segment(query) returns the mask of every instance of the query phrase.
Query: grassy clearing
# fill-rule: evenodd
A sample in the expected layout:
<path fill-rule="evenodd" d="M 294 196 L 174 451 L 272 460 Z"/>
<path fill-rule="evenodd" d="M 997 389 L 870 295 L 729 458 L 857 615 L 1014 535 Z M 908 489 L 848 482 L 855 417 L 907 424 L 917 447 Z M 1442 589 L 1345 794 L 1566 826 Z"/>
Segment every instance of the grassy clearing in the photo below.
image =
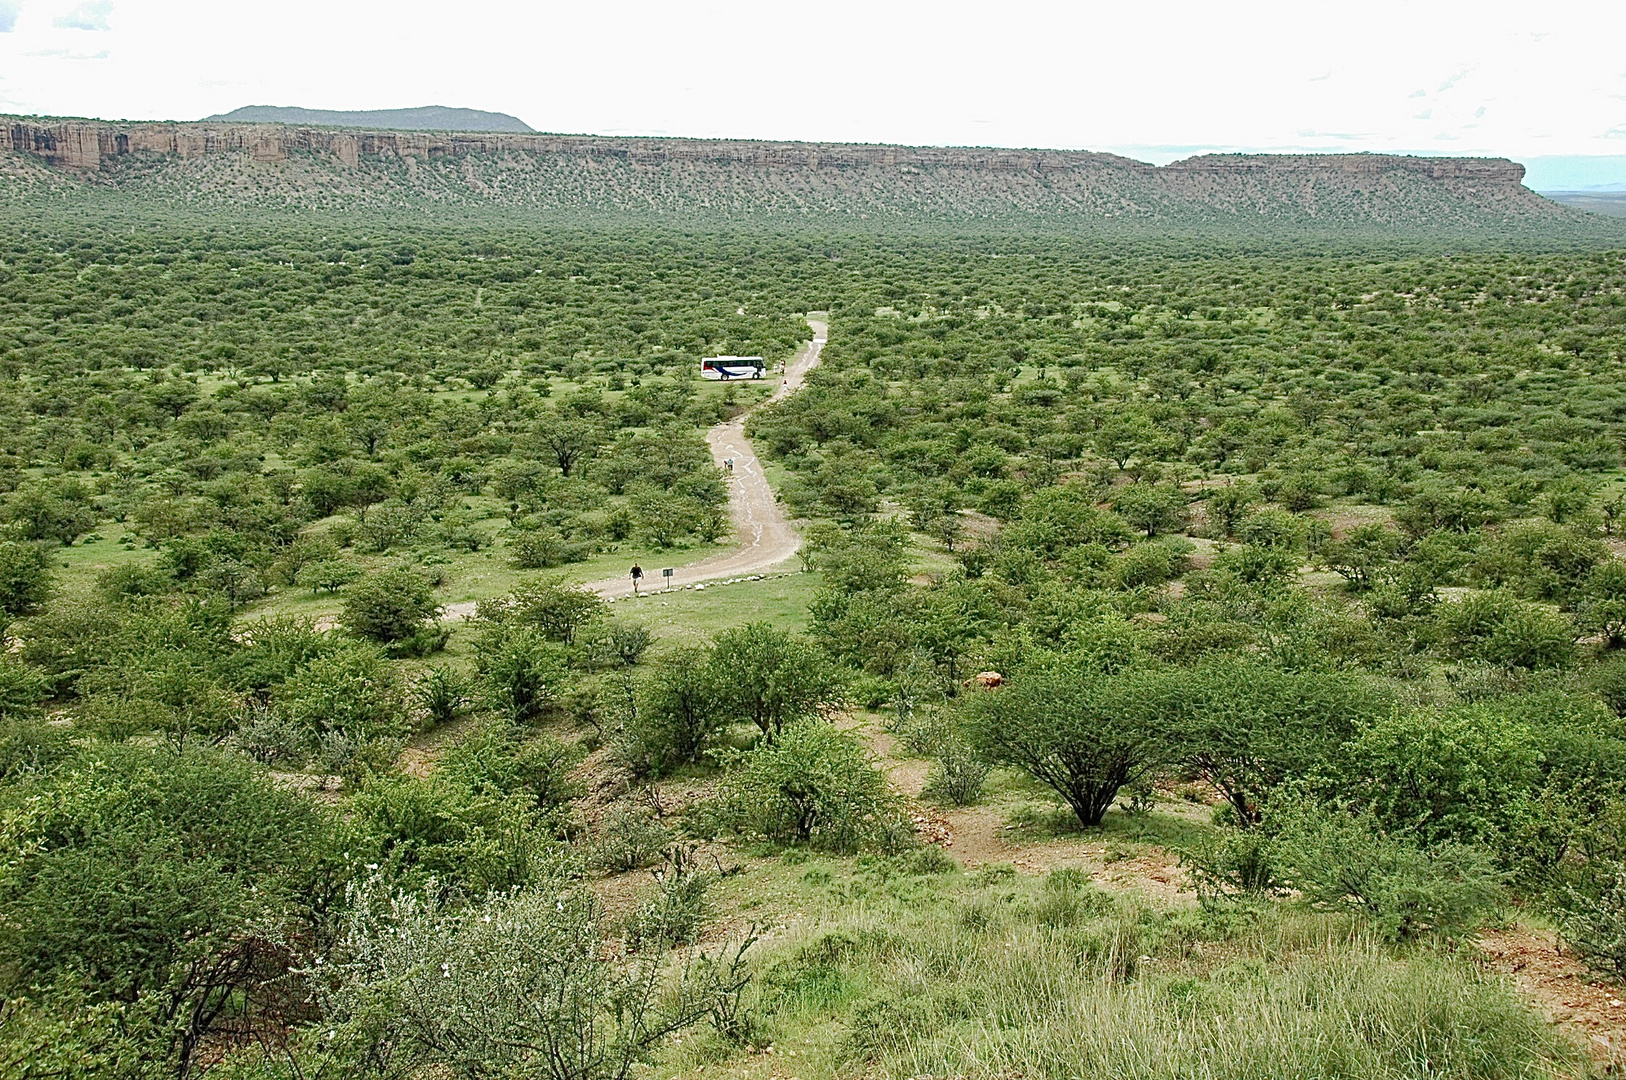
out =
<path fill-rule="evenodd" d="M 965 874 L 932 848 L 894 858 L 779 860 L 733 879 L 720 899 L 739 916 L 780 928 L 757 947 L 759 976 L 748 1011 L 747 1046 L 707 1034 L 684 1044 L 665 1061 L 662 1072 L 798 1077 L 877 1076 L 1220 1078 L 1558 1077 L 1587 1075 L 1584 1061 L 1501 983 L 1456 957 L 1423 953 L 1400 956 L 1342 919 L 1280 907 L 1257 911 L 1155 910 L 1096 889 L 1074 871 L 1027 879 L 999 866 Z"/>
<path fill-rule="evenodd" d="M 619 599 L 611 608 L 613 615 L 645 622 L 659 637 L 698 639 L 750 622 L 767 622 L 779 628 L 797 631 L 805 630 L 809 619 L 808 606 L 823 577 L 819 573 L 800 573 L 798 562 L 792 560 L 771 570 L 768 575 L 757 581 L 742 580 L 732 584 L 708 583 L 704 589 L 654 592 L 637 599 Z"/>
<path fill-rule="evenodd" d="M 127 527 L 114 522 L 104 522 L 94 531 L 69 546 L 53 547 L 51 551 L 54 582 L 57 589 L 66 595 L 83 595 L 91 590 L 102 571 L 127 564 L 148 565 L 159 559 L 159 552 L 135 539 Z M 124 537 L 130 537 L 129 542 L 121 543 Z"/>

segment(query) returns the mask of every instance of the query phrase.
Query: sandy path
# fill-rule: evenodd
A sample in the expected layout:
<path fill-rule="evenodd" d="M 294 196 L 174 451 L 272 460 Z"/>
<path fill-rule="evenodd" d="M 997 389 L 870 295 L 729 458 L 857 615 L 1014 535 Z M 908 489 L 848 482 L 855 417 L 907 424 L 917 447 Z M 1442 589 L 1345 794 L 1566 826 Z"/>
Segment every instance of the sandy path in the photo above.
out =
<path fill-rule="evenodd" d="M 709 429 L 706 436 L 715 462 L 720 468 L 730 458 L 734 466 L 728 478 L 730 493 L 730 512 L 734 533 L 742 542 L 735 550 L 676 567 L 672 583 L 678 586 L 763 572 L 793 556 L 800 546 L 800 536 L 788 520 L 769 485 L 762 466 L 743 431 L 749 412 Z M 801 387 L 809 371 L 817 365 L 829 331 L 825 322 L 809 319 L 815 337 L 788 365 L 779 386 L 765 403 L 780 401 Z M 583 587 L 609 599 L 631 596 L 633 590 L 629 576 L 618 577 L 583 583 Z M 477 606 L 471 601 L 444 606 L 441 620 L 459 619 L 473 615 Z M 663 583 L 658 567 L 646 568 L 645 591 L 660 588 Z"/>

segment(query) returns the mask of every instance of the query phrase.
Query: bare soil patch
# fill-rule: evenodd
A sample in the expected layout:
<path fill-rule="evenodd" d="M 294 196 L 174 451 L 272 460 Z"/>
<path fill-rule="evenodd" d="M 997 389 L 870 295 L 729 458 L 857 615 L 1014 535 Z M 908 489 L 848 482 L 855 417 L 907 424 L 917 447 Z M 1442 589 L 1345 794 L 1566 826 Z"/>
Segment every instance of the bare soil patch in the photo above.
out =
<path fill-rule="evenodd" d="M 1566 952 L 1551 933 L 1516 926 L 1483 932 L 1478 943 L 1491 970 L 1510 976 L 1517 988 L 1555 1024 L 1571 1031 L 1587 1048 L 1594 1060 L 1610 1075 L 1626 1075 L 1626 987 L 1602 981 L 1578 959 Z"/>

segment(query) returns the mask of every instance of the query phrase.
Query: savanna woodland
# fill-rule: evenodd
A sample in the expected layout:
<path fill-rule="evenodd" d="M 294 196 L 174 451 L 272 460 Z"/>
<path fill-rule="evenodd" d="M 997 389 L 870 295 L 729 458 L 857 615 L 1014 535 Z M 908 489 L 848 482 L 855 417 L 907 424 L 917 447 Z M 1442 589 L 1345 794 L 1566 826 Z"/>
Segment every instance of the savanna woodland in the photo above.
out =
<path fill-rule="evenodd" d="M 89 186 L 76 198 L 5 187 L 0 262 L 0 1074 L 19 1077 L 419 1078 L 836 1077 L 1587 1077 L 1620 1066 L 1626 930 L 1626 240 L 1288 229 L 1169 233 L 994 224 L 544 219 L 517 211 L 222 209 Z M 741 543 L 705 431 L 740 416 L 802 545 L 783 565 L 696 588 L 682 568 Z M 829 330 L 821 361 L 798 392 L 768 403 L 775 368 L 809 347 L 812 319 Z M 769 379 L 706 383 L 698 360 L 714 354 L 764 357 Z M 583 588 L 638 563 L 647 575 L 638 598 Z"/>

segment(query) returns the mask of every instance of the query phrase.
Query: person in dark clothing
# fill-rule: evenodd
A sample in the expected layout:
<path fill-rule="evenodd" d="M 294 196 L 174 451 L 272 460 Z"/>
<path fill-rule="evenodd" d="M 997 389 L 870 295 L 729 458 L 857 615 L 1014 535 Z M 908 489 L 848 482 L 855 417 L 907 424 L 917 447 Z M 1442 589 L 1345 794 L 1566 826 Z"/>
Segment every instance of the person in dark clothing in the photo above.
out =
<path fill-rule="evenodd" d="M 643 574 L 641 566 L 636 563 L 632 566 L 630 573 L 634 589 L 635 595 L 639 595 L 639 588 Z"/>

